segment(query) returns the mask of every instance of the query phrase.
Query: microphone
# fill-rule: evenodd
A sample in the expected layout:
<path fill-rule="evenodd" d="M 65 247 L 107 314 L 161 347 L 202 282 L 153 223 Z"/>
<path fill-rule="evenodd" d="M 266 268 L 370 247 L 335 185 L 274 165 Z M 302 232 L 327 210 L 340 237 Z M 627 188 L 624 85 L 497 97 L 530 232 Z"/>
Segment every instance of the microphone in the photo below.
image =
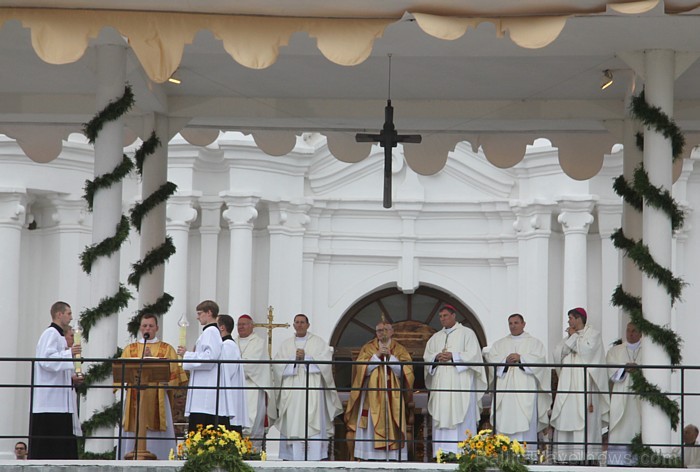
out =
<path fill-rule="evenodd" d="M 146 340 L 150 339 L 150 334 L 148 333 L 144 333 L 143 336 L 144 340 Z"/>

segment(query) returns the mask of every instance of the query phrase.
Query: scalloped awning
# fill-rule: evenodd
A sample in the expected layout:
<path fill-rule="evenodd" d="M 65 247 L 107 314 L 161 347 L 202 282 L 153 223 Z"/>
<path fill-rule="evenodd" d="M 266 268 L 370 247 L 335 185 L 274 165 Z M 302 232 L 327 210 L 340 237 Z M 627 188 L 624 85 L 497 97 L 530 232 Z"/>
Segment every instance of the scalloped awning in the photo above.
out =
<path fill-rule="evenodd" d="M 150 79 L 157 83 L 166 82 L 179 66 L 185 46 L 191 44 L 197 31 L 208 30 L 223 43 L 224 48 L 233 59 L 246 67 L 257 69 L 269 68 L 278 58 L 279 48 L 288 44 L 293 33 L 304 32 L 316 40 L 319 51 L 329 60 L 339 65 L 350 66 L 360 64 L 370 55 L 375 40 L 381 36 L 388 25 L 401 19 L 408 12 L 425 33 L 444 40 L 454 40 L 483 23 L 493 23 L 499 38 L 508 35 L 515 44 L 525 48 L 542 48 L 557 39 L 570 15 L 605 13 L 608 9 L 625 14 L 640 14 L 655 8 L 660 0 L 591 2 L 542 1 L 538 8 L 527 11 L 515 2 L 470 2 L 479 5 L 455 14 L 443 15 L 428 12 L 440 9 L 433 6 L 425 12 L 418 10 L 377 11 L 374 6 L 353 18 L 333 18 L 216 14 L 170 11 L 138 11 L 155 8 L 152 4 L 130 10 L 115 5 L 115 10 L 107 10 L 109 2 L 101 2 L 99 8 L 81 10 L 53 8 L 0 8 L 0 25 L 9 20 L 18 20 L 31 31 L 33 47 L 40 58 L 50 64 L 65 64 L 77 61 L 83 56 L 90 40 L 96 38 L 103 27 L 113 27 L 127 39 Z M 694 9 L 681 2 L 666 2 L 665 7 L 675 13 Z M 274 12 L 270 2 L 261 1 L 258 8 L 261 13 Z M 315 2 L 300 2 L 308 5 L 300 14 L 323 10 L 314 6 Z M 389 2 L 400 8 L 403 2 Z M 351 2 L 361 9 L 362 2 Z M 491 3 L 490 10 L 484 3 Z M 377 18 L 362 18 L 373 15 Z M 43 2 L 23 2 L 33 4 Z"/>
<path fill-rule="evenodd" d="M 0 1 L 0 29 L 9 21 L 17 21 L 30 32 L 32 49 L 48 64 L 71 64 L 79 61 L 105 28 L 112 27 L 126 39 L 148 78 L 141 86 L 157 102 L 161 86 L 179 67 L 188 46 L 194 44 L 199 33 L 207 30 L 229 56 L 241 65 L 254 70 L 272 69 L 295 35 L 311 38 L 319 52 L 334 65 L 361 66 L 373 53 L 379 41 L 398 28 L 433 41 L 419 58 L 443 54 L 451 45 L 428 37 L 456 43 L 471 30 L 473 37 L 506 38 L 521 51 L 519 58 L 545 59 L 574 18 L 591 17 L 608 23 L 613 18 L 653 15 L 674 15 L 697 11 L 700 2 L 677 1 L 523 0 L 383 0 L 239 0 L 200 0 L 195 6 L 163 0 L 104 0 L 97 2 L 88 0 Z M 536 103 L 530 95 L 484 100 L 466 95 L 458 100 L 418 96 L 408 98 L 397 107 L 397 115 L 411 123 L 399 130 L 423 133 L 423 144 L 403 147 L 403 155 L 408 165 L 419 174 L 430 175 L 442 169 L 450 151 L 461 141 L 469 142 L 474 150 L 481 149 L 492 164 L 506 169 L 520 162 L 528 145 L 538 138 L 548 138 L 559 151 L 562 170 L 575 179 L 588 179 L 598 172 L 605 156 L 622 137 L 609 122 L 625 118 L 620 101 L 592 103 L 585 97 L 545 97 Z M 372 123 L 366 117 L 381 117 L 381 108 L 374 109 L 376 96 L 364 97 L 351 118 L 329 113 L 355 102 L 344 96 L 320 105 L 324 98 L 269 95 L 259 99 L 236 95 L 189 96 L 176 93 L 165 98 L 165 112 L 142 107 L 139 113 L 166 113 L 188 141 L 203 147 L 216 139 L 220 130 L 240 130 L 252 135 L 263 152 L 280 157 L 291 152 L 299 135 L 308 130 L 326 134 L 330 151 L 343 162 L 357 162 L 370 155 L 370 145 L 355 143 L 354 132 Z M 62 140 L 72 132 L 80 132 L 80 122 L 52 121 L 54 114 L 32 123 L 33 117 L 39 115 L 43 99 L 34 95 L 31 102 L 18 101 L 9 119 L 0 122 L 0 132 L 16 139 L 28 156 L 39 162 L 48 162 L 60 153 Z M 316 114 L 311 129 L 287 111 L 295 106 Z M 586 125 L 556 126 L 580 112 Z M 143 131 L 127 120 L 129 142 Z M 479 53 L 456 58 L 463 61 L 478 58 Z M 600 71 L 595 64 L 589 67 L 592 77 Z M 286 59 L 310 54 L 297 51 Z M 12 121 L 23 112 L 30 118 Z M 688 143 L 686 155 L 697 140 Z M 682 110 L 696 109 L 691 103 Z M 324 127 L 334 120 L 339 125 Z M 82 118 L 85 110 L 73 114 Z M 462 111 L 472 105 L 474 112 Z"/>

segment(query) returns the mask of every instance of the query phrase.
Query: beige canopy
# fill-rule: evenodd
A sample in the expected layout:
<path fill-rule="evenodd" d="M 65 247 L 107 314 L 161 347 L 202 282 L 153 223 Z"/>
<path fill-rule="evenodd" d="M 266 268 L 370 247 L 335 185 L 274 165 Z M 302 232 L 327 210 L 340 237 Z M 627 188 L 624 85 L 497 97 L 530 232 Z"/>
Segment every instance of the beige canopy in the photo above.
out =
<path fill-rule="evenodd" d="M 388 54 L 392 54 L 391 92 L 398 131 L 422 133 L 424 143 L 404 147 L 407 163 L 419 174 L 439 172 L 456 142 L 467 141 L 500 168 L 512 166 L 522 159 L 526 146 L 542 136 L 558 147 L 563 170 L 577 180 L 595 176 L 613 145 L 620 142 L 625 98 L 633 78 L 632 66 L 639 52 L 649 48 L 674 49 L 689 65 L 676 83 L 677 118 L 692 139 L 698 128 L 695 88 L 700 71 L 693 63 L 700 49 L 696 32 L 698 2 L 649 0 L 643 1 L 550 0 L 408 1 L 252 0 L 240 1 L 88 0 L 0 1 L 0 57 L 3 62 L 0 109 L 0 132 L 16 138 L 30 157 L 42 163 L 58 156 L 61 142 L 94 113 L 93 46 L 115 31 L 122 36 L 133 54 L 128 77 L 137 94 L 137 107 L 129 116 L 130 140 L 143 133 L 143 121 L 152 113 L 168 115 L 173 129 L 195 144 L 208 145 L 223 129 L 252 133 L 261 149 L 275 156 L 289 153 L 303 131 L 326 134 L 330 150 L 342 161 L 355 162 L 369 155 L 369 144 L 355 144 L 354 132 L 378 130 L 383 120 L 383 106 L 388 93 Z M 598 85 L 603 70 L 612 70 L 617 84 L 602 93 Z M 166 83 L 174 75 L 183 82 L 178 86 Z"/>

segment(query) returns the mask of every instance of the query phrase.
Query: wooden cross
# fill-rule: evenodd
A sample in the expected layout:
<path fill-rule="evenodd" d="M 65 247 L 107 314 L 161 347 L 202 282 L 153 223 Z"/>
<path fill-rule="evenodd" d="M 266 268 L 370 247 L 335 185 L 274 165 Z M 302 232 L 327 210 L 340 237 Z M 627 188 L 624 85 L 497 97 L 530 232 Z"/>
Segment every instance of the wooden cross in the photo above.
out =
<path fill-rule="evenodd" d="M 422 139 L 421 135 L 399 135 L 396 130 L 393 121 L 393 108 L 389 99 L 385 108 L 385 121 L 382 129 L 379 134 L 356 133 L 356 142 L 378 142 L 380 146 L 384 148 L 384 181 L 383 208 L 391 208 L 392 204 L 392 148 L 397 147 L 397 143 L 421 143 Z"/>
<path fill-rule="evenodd" d="M 267 329 L 268 335 L 268 353 L 271 360 L 272 358 L 272 335 L 273 329 L 278 328 L 287 328 L 290 326 L 289 323 L 279 323 L 277 324 L 273 323 L 273 307 L 269 305 L 268 310 L 267 323 L 254 323 L 253 326 Z"/>

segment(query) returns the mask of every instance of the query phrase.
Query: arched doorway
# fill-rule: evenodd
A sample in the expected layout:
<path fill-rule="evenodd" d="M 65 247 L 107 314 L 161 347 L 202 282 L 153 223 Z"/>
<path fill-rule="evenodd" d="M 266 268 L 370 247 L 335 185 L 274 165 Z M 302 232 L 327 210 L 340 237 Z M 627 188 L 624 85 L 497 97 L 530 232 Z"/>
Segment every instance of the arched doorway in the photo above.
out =
<path fill-rule="evenodd" d="M 411 353 L 414 361 L 421 361 L 425 344 L 430 335 L 440 329 L 438 311 L 441 305 L 450 304 L 458 310 L 457 321 L 470 328 L 474 331 L 482 348 L 486 345 L 486 338 L 482 327 L 473 313 L 457 299 L 447 293 L 435 288 L 421 286 L 412 294 L 405 294 L 396 288 L 383 289 L 368 295 L 349 308 L 338 324 L 329 342 L 335 349 L 334 360 L 353 360 L 362 346 L 375 336 L 375 327 L 382 313 L 394 324 L 395 339 L 404 345 Z M 352 378 L 351 366 L 336 365 L 335 380 L 339 390 L 349 389 Z M 422 369 L 416 369 L 415 389 L 419 390 L 425 387 Z"/>

